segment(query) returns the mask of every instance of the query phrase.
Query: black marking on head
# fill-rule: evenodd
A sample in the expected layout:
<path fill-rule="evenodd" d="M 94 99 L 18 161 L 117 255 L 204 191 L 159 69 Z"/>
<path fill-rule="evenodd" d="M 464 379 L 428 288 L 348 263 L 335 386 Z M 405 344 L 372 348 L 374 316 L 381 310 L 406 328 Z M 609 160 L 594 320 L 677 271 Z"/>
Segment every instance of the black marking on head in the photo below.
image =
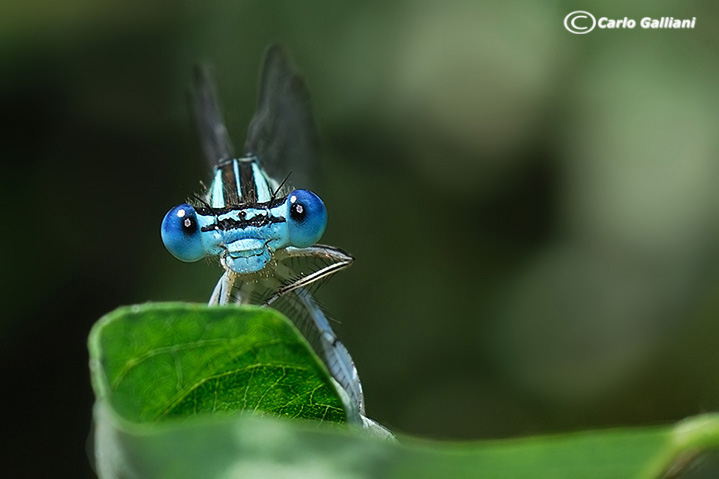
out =
<path fill-rule="evenodd" d="M 206 216 L 210 215 L 214 216 L 218 216 L 235 211 L 251 209 L 270 209 L 281 205 L 286 201 L 286 197 L 284 198 L 278 198 L 271 201 L 262 203 L 241 203 L 223 207 L 222 208 L 210 207 L 206 202 L 202 201 L 202 202 L 205 207 L 201 208 L 196 208 L 196 212 L 201 215 Z"/>
<path fill-rule="evenodd" d="M 201 229 L 202 232 L 217 230 L 217 229 L 225 231 L 233 229 L 244 229 L 248 227 L 260 227 L 275 223 L 281 223 L 286 222 L 286 219 L 282 217 L 271 216 L 260 214 L 248 219 L 241 219 L 237 220 L 232 218 L 227 218 L 219 220 L 215 223 L 210 225 L 204 226 Z"/>
<path fill-rule="evenodd" d="M 193 194 L 193 198 L 202 204 L 205 208 L 195 208 L 195 211 L 200 214 L 206 216 L 210 215 L 214 216 L 218 216 L 218 210 L 214 208 L 202 198 L 196 194 Z"/>

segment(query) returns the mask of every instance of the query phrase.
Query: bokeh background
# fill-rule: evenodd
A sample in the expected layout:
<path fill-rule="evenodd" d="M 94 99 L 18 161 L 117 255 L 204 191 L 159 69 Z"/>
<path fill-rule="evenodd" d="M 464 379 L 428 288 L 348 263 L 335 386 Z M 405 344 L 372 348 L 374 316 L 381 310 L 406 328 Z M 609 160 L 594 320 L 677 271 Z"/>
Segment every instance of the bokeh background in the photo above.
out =
<path fill-rule="evenodd" d="M 319 293 L 356 362 L 364 384 L 368 415 L 399 433 L 438 439 L 486 439 L 616 426 L 664 423 L 719 408 L 719 150 L 719 18 L 710 0 L 653 2 L 650 6 L 609 0 L 593 7 L 577 2 L 363 2 L 352 5 L 329 1 L 107 2 L 6 2 L 0 15 L 0 94 L 5 125 L 2 130 L 3 304 L 0 337 L 2 436 L 11 449 L 0 465 L 20 477 L 93 477 L 84 447 L 90 430 L 92 404 L 85 341 L 93 322 L 118 306 L 149 301 L 206 301 L 221 271 L 215 263 L 183 264 L 173 259 L 160 243 L 159 226 L 165 211 L 201 190 L 208 178 L 184 96 L 196 62 L 214 63 L 232 137 L 240 146 L 255 105 L 261 57 L 270 41 L 284 42 L 307 81 L 324 147 L 317 190 L 329 207 L 330 221 L 324 241 L 354 254 L 356 265 L 332 279 Z M 572 35 L 563 28 L 563 17 L 577 8 L 613 18 L 697 17 L 695 30 L 597 30 L 587 35 Z"/>

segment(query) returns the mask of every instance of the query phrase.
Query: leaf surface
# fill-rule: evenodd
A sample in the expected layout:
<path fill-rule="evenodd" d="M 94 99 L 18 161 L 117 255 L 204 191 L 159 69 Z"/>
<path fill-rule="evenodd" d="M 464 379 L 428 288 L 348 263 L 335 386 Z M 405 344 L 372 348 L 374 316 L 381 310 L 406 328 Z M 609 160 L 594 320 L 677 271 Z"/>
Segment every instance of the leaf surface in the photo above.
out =
<path fill-rule="evenodd" d="M 346 419 L 343 404 L 327 372 L 301 336 L 286 318 L 270 308 L 250 307 L 210 307 L 195 305 L 168 303 L 120 308 L 101 319 L 92 330 L 89 341 L 93 385 L 97 396 L 105 399 L 115 412 L 125 420 L 142 423 L 158 422 L 171 418 L 186 418 L 205 413 L 233 413 L 241 411 L 262 411 L 289 417 L 342 422 Z"/>
<path fill-rule="evenodd" d="M 89 339 L 93 385 L 97 396 L 95 408 L 95 466 L 101 478 L 242 478 L 249 477 L 318 478 L 380 478 L 401 479 L 486 477 L 496 479 L 653 479 L 690 462 L 704 451 L 719 449 L 719 414 L 700 415 L 675 425 L 615 429 L 505 440 L 457 443 L 433 442 L 404 437 L 395 442 L 372 435 L 374 430 L 332 425 L 346 420 L 342 400 L 322 364 L 288 320 L 272 309 L 255 307 L 219 308 L 181 304 L 151 304 L 120 309 L 99 320 Z M 290 421 L 286 418 L 320 419 L 324 421 Z M 250 411 L 274 414 L 260 417 Z"/>

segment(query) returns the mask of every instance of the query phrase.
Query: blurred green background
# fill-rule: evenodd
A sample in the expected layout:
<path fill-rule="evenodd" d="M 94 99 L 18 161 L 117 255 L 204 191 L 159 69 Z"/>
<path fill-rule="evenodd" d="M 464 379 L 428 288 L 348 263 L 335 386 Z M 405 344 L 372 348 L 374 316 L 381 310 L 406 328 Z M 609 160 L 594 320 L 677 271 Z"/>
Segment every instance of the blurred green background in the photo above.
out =
<path fill-rule="evenodd" d="M 4 120 L 0 193 L 7 212 L 3 238 L 4 313 L 0 323 L 3 435 L 14 448 L 2 465 L 27 477 L 92 477 L 84 445 L 90 430 L 92 404 L 85 341 L 93 321 L 118 306 L 149 301 L 206 301 L 221 271 L 217 263 L 182 264 L 171 257 L 160 242 L 159 226 L 165 211 L 201 190 L 208 178 L 185 99 L 194 63 L 213 63 L 232 136 L 240 146 L 255 104 L 261 57 L 270 41 L 284 42 L 308 83 L 324 148 L 317 190 L 329 207 L 330 222 L 323 242 L 341 247 L 356 256 L 356 264 L 323 287 L 318 296 L 337 321 L 336 330 L 355 358 L 365 388 L 368 415 L 396 432 L 441 439 L 497 438 L 591 428 L 666 422 L 719 407 L 719 188 L 719 91 L 719 19 L 712 1 L 654 2 L 650 7 L 611 1 L 592 8 L 578 2 L 363 2 L 352 5 L 333 2 L 97 2 L 7 2 L 0 10 L 0 91 Z M 697 17 L 695 30 L 597 30 L 587 35 L 572 35 L 563 28 L 563 17 L 577 8 L 613 18 Z"/>

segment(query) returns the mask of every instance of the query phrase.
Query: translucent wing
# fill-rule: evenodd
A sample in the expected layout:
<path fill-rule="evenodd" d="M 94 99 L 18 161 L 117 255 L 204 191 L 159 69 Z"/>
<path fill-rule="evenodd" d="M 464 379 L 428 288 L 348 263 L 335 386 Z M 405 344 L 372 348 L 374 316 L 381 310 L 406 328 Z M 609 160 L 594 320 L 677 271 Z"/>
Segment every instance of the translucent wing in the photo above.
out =
<path fill-rule="evenodd" d="M 289 317 L 325 364 L 331 375 L 347 393 L 352 404 L 352 409 L 364 415 L 364 400 L 362 386 L 354 363 L 347 349 L 338 339 L 331 327 L 325 313 L 307 290 L 300 288 L 292 291 L 282 296 L 271 306 Z"/>
<path fill-rule="evenodd" d="M 202 67 L 198 66 L 195 70 L 194 90 L 191 94 L 191 101 L 203 152 L 206 160 L 213 169 L 223 160 L 234 158 L 234 149 L 225 125 L 225 121 L 219 104 L 214 80 L 208 67 Z"/>
<path fill-rule="evenodd" d="M 360 414 L 364 414 L 364 401 L 362 388 L 355 365 L 345 346 L 338 340 L 323 311 L 311 294 L 316 288 L 338 271 L 347 267 L 352 263 L 353 258 L 340 249 L 323 245 L 318 245 L 305 248 L 288 248 L 279 252 L 276 258 L 275 275 L 259 282 L 270 296 L 261 296 L 254 299 L 262 304 L 268 304 L 282 312 L 291 319 L 326 365 L 330 373 L 346 392 Z"/>
<path fill-rule="evenodd" d="M 251 278 L 243 278 L 231 272 L 226 272 L 220 280 L 210 300 L 210 304 L 258 304 L 269 305 L 286 315 L 303 335 L 326 365 L 331 375 L 347 393 L 354 407 L 360 414 L 364 414 L 364 402 L 361 383 L 353 361 L 347 350 L 334 333 L 324 312 L 312 295 L 312 291 L 336 272 L 349 266 L 353 260 L 351 256 L 337 248 L 321 245 L 304 248 L 288 248 L 277 251 L 272 274 L 259 274 Z"/>
<path fill-rule="evenodd" d="M 256 114 L 250 124 L 245 149 L 246 154 L 253 154 L 257 156 L 265 171 L 273 178 L 280 181 L 292 171 L 291 182 L 295 187 L 312 188 L 312 179 L 316 177 L 318 154 L 318 137 L 311 109 L 309 93 L 303 81 L 292 68 L 283 49 L 278 45 L 271 45 L 265 55 Z"/>

